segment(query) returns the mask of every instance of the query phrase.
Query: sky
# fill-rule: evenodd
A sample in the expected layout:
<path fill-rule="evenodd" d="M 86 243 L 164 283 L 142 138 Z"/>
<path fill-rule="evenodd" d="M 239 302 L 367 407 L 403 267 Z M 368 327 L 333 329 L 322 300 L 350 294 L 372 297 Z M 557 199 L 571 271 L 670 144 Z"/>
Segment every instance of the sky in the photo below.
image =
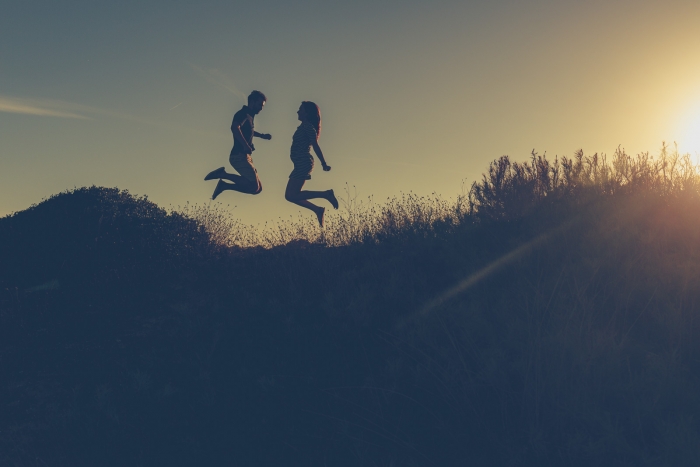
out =
<path fill-rule="evenodd" d="M 348 189 L 360 200 L 372 196 L 376 202 L 408 192 L 454 198 L 488 169 L 488 163 L 504 154 L 523 162 L 533 150 L 548 157 L 573 155 L 576 150 L 612 154 L 619 145 L 632 153 L 658 153 L 663 141 L 674 143 L 697 160 L 700 154 L 700 3 L 695 0 L 463 0 L 245 1 L 176 0 L 0 1 L 0 184 L 0 216 L 24 209 L 56 193 L 76 187 L 95 185 L 120 188 L 148 198 L 166 208 L 209 203 L 216 182 L 202 180 L 209 171 L 227 164 L 232 142 L 230 120 L 254 88 L 267 94 L 266 108 L 255 118 L 256 131 L 273 134 L 272 141 L 256 140 L 253 158 L 264 188 L 257 197 L 227 191 L 216 199 L 246 225 L 298 216 L 301 208 L 284 201 L 284 191 L 292 165 L 288 155 L 300 101 L 311 100 L 320 106 L 323 124 L 320 145 L 332 170 L 323 173 L 318 162 L 306 189 L 334 189 L 341 198 Z"/>

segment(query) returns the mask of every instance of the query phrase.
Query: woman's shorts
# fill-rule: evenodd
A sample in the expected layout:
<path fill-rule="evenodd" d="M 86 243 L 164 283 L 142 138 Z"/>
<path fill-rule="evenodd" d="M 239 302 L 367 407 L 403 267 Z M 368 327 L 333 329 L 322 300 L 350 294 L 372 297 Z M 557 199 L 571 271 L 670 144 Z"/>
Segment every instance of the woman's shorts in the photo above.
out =
<path fill-rule="evenodd" d="M 243 177 L 255 185 L 259 185 L 259 179 L 250 154 L 231 153 L 229 159 L 230 163 L 237 172 Z"/>
<path fill-rule="evenodd" d="M 314 159 L 310 154 L 308 158 L 298 158 L 292 159 L 294 164 L 294 168 L 289 177 L 291 179 L 298 179 L 307 180 L 311 179 L 311 173 L 313 169 L 314 165 Z"/>

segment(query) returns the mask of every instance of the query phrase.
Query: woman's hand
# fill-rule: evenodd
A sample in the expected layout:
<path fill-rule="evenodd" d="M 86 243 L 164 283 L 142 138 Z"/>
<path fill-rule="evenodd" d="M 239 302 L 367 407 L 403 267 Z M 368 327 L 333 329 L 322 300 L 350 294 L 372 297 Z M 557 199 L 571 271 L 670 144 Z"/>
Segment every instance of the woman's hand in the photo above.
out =
<path fill-rule="evenodd" d="M 261 137 L 261 139 L 267 140 L 271 140 L 272 139 L 272 135 L 270 134 L 262 134 Z"/>
<path fill-rule="evenodd" d="M 331 169 L 331 167 L 326 164 L 323 164 L 322 167 L 324 171 L 330 171 Z"/>

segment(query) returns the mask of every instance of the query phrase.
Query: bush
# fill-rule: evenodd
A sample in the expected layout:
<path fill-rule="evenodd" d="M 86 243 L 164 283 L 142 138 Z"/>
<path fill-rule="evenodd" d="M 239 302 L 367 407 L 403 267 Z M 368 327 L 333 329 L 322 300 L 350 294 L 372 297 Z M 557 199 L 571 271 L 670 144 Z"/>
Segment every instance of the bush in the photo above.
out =
<path fill-rule="evenodd" d="M 507 155 L 490 164 L 488 174 L 484 175 L 481 182 L 474 182 L 469 193 L 469 212 L 481 220 L 512 219 L 528 215 L 534 208 L 543 204 L 553 204 L 564 200 L 581 204 L 593 198 L 599 199 L 621 194 L 630 193 L 637 195 L 670 196 L 690 195 L 697 196 L 700 191 L 700 176 L 688 154 L 680 155 L 677 150 L 671 151 L 664 143 L 659 158 L 655 159 L 646 152 L 632 157 L 619 147 L 609 163 L 605 155 L 585 156 L 581 149 L 571 158 L 555 158 L 553 163 L 533 151 L 529 163 L 512 163 Z"/>

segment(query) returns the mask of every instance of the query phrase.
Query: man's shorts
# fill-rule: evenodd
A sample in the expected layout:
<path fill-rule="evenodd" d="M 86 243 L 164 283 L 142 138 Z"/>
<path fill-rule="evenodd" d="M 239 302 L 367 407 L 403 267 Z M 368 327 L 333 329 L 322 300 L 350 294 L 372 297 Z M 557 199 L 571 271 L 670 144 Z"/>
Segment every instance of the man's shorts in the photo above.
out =
<path fill-rule="evenodd" d="M 231 153 L 229 159 L 230 163 L 233 167 L 241 176 L 249 181 L 255 186 L 259 186 L 260 182 L 250 154 Z"/>

